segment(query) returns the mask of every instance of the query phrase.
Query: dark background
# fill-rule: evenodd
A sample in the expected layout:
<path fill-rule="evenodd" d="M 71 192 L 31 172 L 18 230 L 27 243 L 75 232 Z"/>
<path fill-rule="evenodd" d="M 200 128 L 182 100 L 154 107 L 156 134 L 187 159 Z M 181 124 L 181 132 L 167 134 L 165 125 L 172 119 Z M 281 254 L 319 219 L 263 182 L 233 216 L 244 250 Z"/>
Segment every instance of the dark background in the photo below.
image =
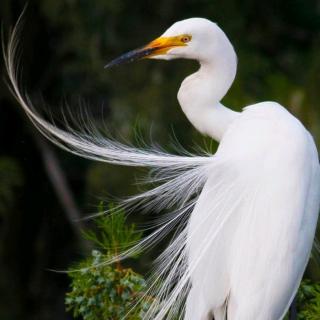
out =
<path fill-rule="evenodd" d="M 275 100 L 284 105 L 300 119 L 313 134 L 319 147 L 320 139 L 320 1 L 304 0 L 269 1 L 245 0 L 174 0 L 152 1 L 106 0 L 41 0 L 28 2 L 21 34 L 21 53 L 23 69 L 23 85 L 31 95 L 39 108 L 44 107 L 42 95 L 53 113 L 60 110 L 59 106 L 67 101 L 76 113 L 79 103 L 89 110 L 97 124 L 105 122 L 113 135 L 133 141 L 137 125 L 144 136 L 152 135 L 152 139 L 170 151 L 173 131 L 183 146 L 190 150 L 196 145 L 202 146 L 207 142 L 195 131 L 182 114 L 176 99 L 176 94 L 182 79 L 196 68 L 196 63 L 188 61 L 145 61 L 105 71 L 102 66 L 121 53 L 142 45 L 158 36 L 175 21 L 194 16 L 205 17 L 217 22 L 227 34 L 234 45 L 239 57 L 239 70 L 235 83 L 223 102 L 237 111 L 248 104 L 264 100 Z M 66 275 L 52 272 L 48 269 L 64 270 L 87 253 L 87 244 L 80 240 L 79 228 L 88 226 L 88 222 L 75 223 L 73 219 L 96 212 L 99 199 L 107 195 L 122 196 L 134 193 L 136 189 L 134 183 L 138 170 L 101 164 L 81 159 L 58 149 L 41 138 L 13 99 L 5 83 L 0 82 L 0 320 L 22 319 L 69 319 L 64 310 L 64 295 L 69 286 Z M 6 41 L 10 28 L 14 25 L 26 2 L 15 0 L 0 0 L 0 16 Z M 312 262 L 305 276 L 316 280 L 320 279 L 320 269 Z M 143 273 L 150 262 L 153 252 L 136 263 L 137 270 Z M 1 72 L 6 78 L 2 61 Z"/>

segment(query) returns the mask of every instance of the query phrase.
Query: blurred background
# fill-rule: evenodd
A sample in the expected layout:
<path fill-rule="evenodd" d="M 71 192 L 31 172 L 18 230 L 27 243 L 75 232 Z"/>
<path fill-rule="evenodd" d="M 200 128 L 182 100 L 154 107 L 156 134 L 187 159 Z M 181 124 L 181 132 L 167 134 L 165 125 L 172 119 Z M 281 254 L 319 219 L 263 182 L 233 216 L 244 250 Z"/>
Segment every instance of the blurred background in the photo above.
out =
<path fill-rule="evenodd" d="M 188 61 L 145 61 L 105 71 L 102 67 L 113 58 L 126 51 L 142 45 L 158 36 L 175 21 L 196 16 L 205 17 L 217 22 L 228 35 L 238 54 L 239 68 L 235 83 L 223 101 L 229 107 L 239 110 L 246 105 L 264 100 L 276 100 L 285 106 L 300 119 L 312 133 L 319 148 L 320 137 L 320 0 L 273 0 L 267 1 L 245 0 L 171 0 L 149 1 L 109 0 L 30 0 L 24 17 L 24 23 L 21 33 L 21 56 L 23 68 L 23 84 L 39 108 L 44 107 L 43 98 L 54 114 L 66 101 L 75 112 L 80 104 L 89 111 L 96 124 L 106 124 L 111 134 L 134 143 L 136 128 L 146 138 L 172 152 L 172 135 L 176 137 L 186 149 L 191 150 L 197 145 L 203 146 L 209 142 L 199 135 L 186 120 L 177 102 L 176 93 L 183 78 L 197 68 L 197 63 Z M 135 180 L 140 171 L 96 163 L 76 157 L 58 149 L 43 139 L 14 101 L 5 83 L 1 80 L 0 87 L 0 320 L 31 319 L 71 319 L 64 309 L 64 295 L 68 288 L 68 278 L 63 274 L 53 273 L 50 269 L 65 270 L 75 261 L 87 253 L 88 245 L 80 237 L 80 229 L 87 227 L 90 222 L 74 222 L 78 218 L 96 212 L 100 199 L 109 195 L 120 197 L 136 192 Z M 5 42 L 10 30 L 27 2 L 21 0 L 0 0 L 0 16 Z M 155 252 L 150 252 L 137 262 L 135 267 L 140 273 L 146 271 Z M 311 262 L 306 272 L 309 279 L 320 280 L 320 269 Z M 5 71 L 1 60 L 1 71 L 5 80 Z M 138 213 L 133 219 L 142 220 Z"/>

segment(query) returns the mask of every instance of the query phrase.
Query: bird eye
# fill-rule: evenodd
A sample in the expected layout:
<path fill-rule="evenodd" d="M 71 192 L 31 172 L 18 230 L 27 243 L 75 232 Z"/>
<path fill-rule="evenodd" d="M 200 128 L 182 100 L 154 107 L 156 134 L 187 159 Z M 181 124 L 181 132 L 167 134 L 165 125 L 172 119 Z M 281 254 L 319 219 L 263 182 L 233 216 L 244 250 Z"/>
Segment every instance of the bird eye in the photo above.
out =
<path fill-rule="evenodd" d="M 191 36 L 189 35 L 183 35 L 181 38 L 181 40 L 183 43 L 187 43 L 191 41 Z"/>

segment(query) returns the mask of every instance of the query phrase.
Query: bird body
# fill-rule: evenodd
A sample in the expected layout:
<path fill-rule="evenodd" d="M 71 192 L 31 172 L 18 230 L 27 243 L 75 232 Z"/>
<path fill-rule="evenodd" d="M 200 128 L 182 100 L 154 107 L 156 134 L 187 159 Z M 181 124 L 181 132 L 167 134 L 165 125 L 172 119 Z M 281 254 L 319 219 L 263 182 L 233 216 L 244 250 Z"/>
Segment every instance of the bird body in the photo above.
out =
<path fill-rule="evenodd" d="M 189 266 L 197 265 L 191 275 L 193 286 L 190 293 L 189 306 L 185 319 L 211 319 L 214 314 L 216 320 L 224 319 L 227 302 L 228 319 L 258 319 L 273 320 L 282 318 L 295 294 L 307 263 L 312 245 L 318 215 L 320 192 L 319 184 L 320 174 L 317 151 L 310 135 L 300 122 L 279 104 L 272 102 L 264 102 L 247 107 L 231 124 L 223 136 L 215 156 L 215 161 L 222 164 L 215 166 L 200 196 L 190 219 L 189 228 Z M 202 260 L 195 264 L 201 250 L 210 241 L 210 237 L 217 227 L 217 217 L 220 211 L 233 217 L 227 219 L 223 228 L 204 254 Z M 222 198 L 216 187 L 220 183 L 221 190 L 228 190 Z M 203 303 L 199 304 L 199 296 Z"/>
<path fill-rule="evenodd" d="M 320 199 L 320 170 L 317 150 L 311 136 L 299 121 L 277 102 L 265 102 L 245 107 L 242 112 L 236 112 L 224 106 L 221 101 L 231 86 L 236 74 L 237 58 L 234 49 L 224 32 L 214 23 L 206 19 L 192 18 L 175 23 L 163 35 L 142 48 L 134 50 L 110 62 L 107 67 L 143 58 L 171 60 L 177 58 L 196 59 L 200 65 L 199 70 L 185 79 L 182 83 L 178 93 L 178 99 L 183 112 L 197 130 L 221 143 L 215 155 L 171 155 L 158 150 L 135 149 L 104 137 L 91 124 L 81 133 L 68 124 L 65 131 L 46 121 L 34 108 L 31 101 L 19 87 L 16 66 L 17 27 L 12 33 L 5 59 L 12 91 L 29 118 L 44 135 L 57 145 L 71 152 L 90 159 L 114 164 L 150 167 L 155 174 L 146 182 L 156 182 L 159 186 L 126 200 L 125 205 L 137 202 L 155 210 L 171 208 L 173 212 L 160 220 L 156 230 L 132 248 L 119 255 L 116 259 L 122 259 L 136 251 L 140 251 L 156 243 L 174 228 L 178 228 L 175 237 L 158 260 L 158 269 L 153 275 L 148 294 L 157 297 L 142 319 L 147 320 L 177 319 L 177 313 L 186 320 L 243 320 L 281 320 L 297 290 L 310 254 L 317 222 Z"/>
<path fill-rule="evenodd" d="M 197 319 L 211 319 L 215 312 L 215 320 L 222 313 L 222 320 L 228 313 L 228 319 L 246 320 L 251 319 L 263 319 L 267 320 L 280 319 L 286 311 L 300 283 L 311 249 L 319 210 L 320 188 L 320 179 L 318 154 L 312 138 L 303 125 L 284 108 L 276 102 L 265 102 L 246 107 L 240 114 L 223 106 L 220 102 L 233 82 L 236 72 L 237 59 L 232 46 L 223 32 L 215 25 L 210 25 L 213 30 L 211 36 L 212 48 L 206 48 L 207 54 L 198 58 L 200 69 L 195 73 L 184 80 L 178 93 L 178 99 L 183 111 L 194 126 L 201 132 L 220 142 L 214 161 L 218 163 L 214 165 L 190 218 L 187 240 L 189 266 L 191 270 L 192 287 L 187 305 L 186 320 Z M 222 221 L 216 217 L 223 211 L 225 216 L 232 215 L 231 219 L 227 218 L 221 231 L 213 240 L 211 236 Z M 220 182 L 220 190 L 231 188 L 230 193 L 221 194 L 216 187 Z M 198 258 L 202 248 L 206 248 L 202 259 Z M 191 301 L 198 301 L 201 296 L 202 303 Z M 228 308 L 224 311 L 227 302 Z"/>

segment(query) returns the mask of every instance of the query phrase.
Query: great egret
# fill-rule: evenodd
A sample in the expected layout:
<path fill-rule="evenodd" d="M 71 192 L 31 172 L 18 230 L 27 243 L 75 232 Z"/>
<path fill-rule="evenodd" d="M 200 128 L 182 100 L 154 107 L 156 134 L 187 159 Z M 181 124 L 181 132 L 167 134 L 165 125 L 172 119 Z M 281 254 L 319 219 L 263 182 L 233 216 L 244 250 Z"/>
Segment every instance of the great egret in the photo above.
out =
<path fill-rule="evenodd" d="M 320 171 L 317 151 L 312 137 L 300 122 L 278 103 L 269 101 L 246 106 L 241 113 L 230 110 L 220 102 L 230 87 L 236 75 L 237 59 L 234 49 L 224 32 L 214 22 L 201 18 L 192 18 L 174 23 L 163 35 L 142 48 L 132 51 L 109 63 L 107 67 L 143 58 L 166 59 L 184 58 L 198 60 L 200 69 L 182 82 L 177 97 L 184 113 L 197 130 L 221 143 L 215 155 L 205 154 L 197 156 L 188 154 L 180 156 L 168 154 L 154 149 L 137 149 L 103 137 L 95 129 L 87 128 L 81 133 L 70 128 L 66 131 L 45 120 L 35 109 L 30 100 L 19 88 L 16 66 L 17 27 L 13 32 L 6 51 L 6 65 L 13 93 L 28 116 L 41 133 L 60 147 L 87 158 L 114 164 L 151 167 L 155 173 L 149 179 L 158 183 L 156 187 L 125 202 L 143 203 L 148 207 L 159 209 L 176 206 L 170 214 L 159 220 L 157 228 L 152 234 L 118 257 L 122 258 L 136 250 L 143 249 L 155 243 L 174 227 L 179 225 L 175 238 L 158 260 L 158 270 L 154 273 L 148 294 L 155 294 L 156 299 L 142 319 L 173 319 L 178 314 L 186 320 L 228 319 L 233 320 L 275 320 L 282 319 L 295 295 L 310 255 L 317 222 L 320 194 Z"/>

